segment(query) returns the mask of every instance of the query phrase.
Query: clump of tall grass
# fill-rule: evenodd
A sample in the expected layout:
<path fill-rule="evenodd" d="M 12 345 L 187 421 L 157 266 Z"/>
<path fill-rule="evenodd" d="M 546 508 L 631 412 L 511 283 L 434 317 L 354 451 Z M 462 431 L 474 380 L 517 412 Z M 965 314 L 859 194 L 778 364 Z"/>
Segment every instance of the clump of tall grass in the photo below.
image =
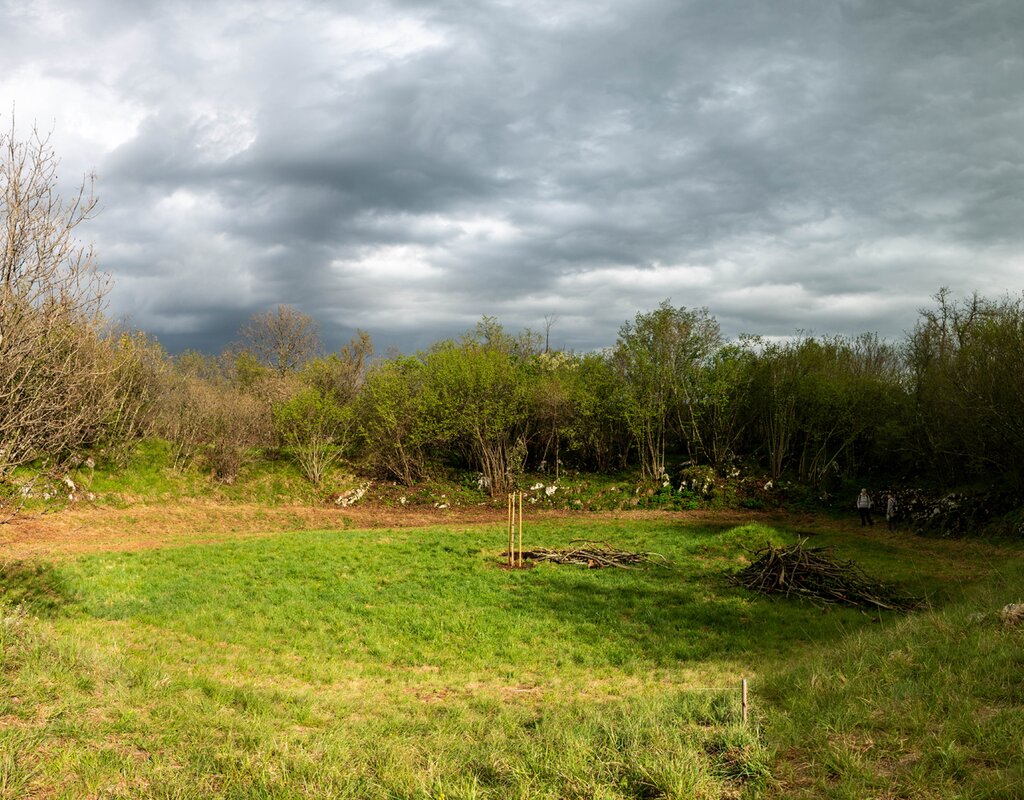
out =
<path fill-rule="evenodd" d="M 1004 626 L 996 612 L 1009 599 L 1016 599 L 1024 585 L 1024 566 L 1008 563 L 991 584 L 945 609 L 893 619 L 880 629 L 855 631 L 840 644 L 769 680 L 763 692 L 775 708 L 767 732 L 776 754 L 776 778 L 788 786 L 779 797 L 834 797 L 907 796 L 930 798 L 1024 798 L 1024 685 L 1020 674 L 1024 629 Z"/>

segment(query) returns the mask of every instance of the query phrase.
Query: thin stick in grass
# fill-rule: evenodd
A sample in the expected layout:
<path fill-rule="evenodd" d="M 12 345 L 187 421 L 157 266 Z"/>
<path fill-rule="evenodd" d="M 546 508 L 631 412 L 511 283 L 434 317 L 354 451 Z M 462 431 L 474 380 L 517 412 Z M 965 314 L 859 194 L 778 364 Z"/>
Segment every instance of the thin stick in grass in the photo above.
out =
<path fill-rule="evenodd" d="M 510 568 L 514 565 L 513 516 L 513 495 L 509 494 L 507 500 L 508 500 L 507 515 L 507 537 L 508 541 L 507 556 L 507 563 Z"/>
<path fill-rule="evenodd" d="M 522 503 L 522 494 L 521 490 L 518 494 L 518 513 L 519 535 L 519 547 L 518 566 L 523 568 L 523 526 Z"/>

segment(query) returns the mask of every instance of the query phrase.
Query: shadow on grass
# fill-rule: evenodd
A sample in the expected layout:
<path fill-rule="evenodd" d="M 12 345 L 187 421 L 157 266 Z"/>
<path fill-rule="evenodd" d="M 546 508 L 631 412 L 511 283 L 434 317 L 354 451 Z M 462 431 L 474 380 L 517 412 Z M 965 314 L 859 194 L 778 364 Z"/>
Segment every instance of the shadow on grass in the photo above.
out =
<path fill-rule="evenodd" d="M 712 659 L 748 660 L 755 663 L 784 658 L 798 650 L 837 641 L 854 629 L 873 625 L 877 618 L 852 609 L 820 608 L 798 600 L 762 598 L 728 585 L 726 569 L 709 570 L 697 576 L 664 569 L 647 569 L 642 576 L 631 576 L 628 586 L 607 570 L 597 571 L 571 567 L 544 567 L 543 586 L 514 599 L 514 603 L 529 614 L 551 617 L 550 626 L 563 631 L 567 644 L 583 645 L 590 641 L 612 657 L 631 660 L 638 657 L 659 666 L 672 666 L 683 660 L 697 662 Z"/>
<path fill-rule="evenodd" d="M 543 564 L 531 570 L 513 571 L 499 569 L 502 534 L 489 529 L 306 533 L 296 536 L 133 554 L 112 554 L 81 559 L 74 568 L 82 611 L 102 619 L 134 619 L 208 640 L 376 664 L 429 665 L 482 670 L 527 668 L 540 671 L 565 665 L 640 670 L 713 660 L 743 661 L 758 666 L 811 646 L 821 646 L 872 623 L 875 618 L 850 609 L 823 609 L 794 600 L 764 598 L 728 585 L 727 574 L 743 565 L 743 550 L 786 535 L 767 527 L 624 521 L 593 523 L 585 520 L 567 525 L 562 521 L 533 526 L 531 545 L 560 547 L 577 538 L 604 539 L 629 550 L 662 552 L 675 568 L 597 569 Z"/>
<path fill-rule="evenodd" d="M 22 606 L 33 613 L 44 616 L 52 614 L 70 601 L 70 592 L 63 577 L 50 564 L 20 561 L 0 562 L 0 605 Z"/>

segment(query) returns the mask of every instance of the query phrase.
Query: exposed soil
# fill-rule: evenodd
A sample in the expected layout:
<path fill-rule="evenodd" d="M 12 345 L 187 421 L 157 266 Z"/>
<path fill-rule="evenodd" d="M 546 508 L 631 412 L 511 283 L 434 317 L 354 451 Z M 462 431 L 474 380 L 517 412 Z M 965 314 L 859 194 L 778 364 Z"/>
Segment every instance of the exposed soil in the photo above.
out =
<path fill-rule="evenodd" d="M 339 509 L 334 507 L 301 505 L 283 506 L 219 503 L 208 501 L 187 501 L 170 504 L 143 504 L 122 508 L 80 505 L 49 514 L 21 516 L 0 528 L 0 559 L 44 558 L 53 560 L 94 551 L 130 551 L 252 537 L 292 531 L 379 527 L 406 527 L 457 522 L 473 523 L 497 520 L 503 515 L 499 510 L 482 507 L 459 509 L 393 509 L 364 506 Z"/>
<path fill-rule="evenodd" d="M 0 561 L 34 559 L 57 560 L 97 551 L 131 551 L 261 536 L 290 531 L 371 528 L 419 527 L 432 525 L 505 524 L 505 507 L 478 506 L 437 509 L 430 507 L 394 508 L 369 504 L 345 508 L 306 505 L 276 506 L 219 503 L 208 501 L 189 501 L 170 504 L 142 504 L 121 508 L 82 504 L 49 514 L 22 516 L 0 527 Z M 700 511 L 671 512 L 665 511 L 577 512 L 561 510 L 534 510 L 527 517 L 535 519 L 554 519 L 585 516 L 608 519 L 670 519 L 703 520 L 729 526 L 755 521 L 771 522 L 775 515 L 762 512 Z M 790 525 L 797 521 L 791 516 L 786 516 Z M 808 516 L 807 525 L 813 527 L 813 519 Z"/>

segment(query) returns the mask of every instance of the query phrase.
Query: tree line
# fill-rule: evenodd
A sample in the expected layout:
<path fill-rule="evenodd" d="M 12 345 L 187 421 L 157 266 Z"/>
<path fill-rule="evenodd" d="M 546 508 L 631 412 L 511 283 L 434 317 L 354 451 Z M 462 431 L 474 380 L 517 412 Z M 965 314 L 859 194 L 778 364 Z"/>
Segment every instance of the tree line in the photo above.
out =
<path fill-rule="evenodd" d="M 663 478 L 679 463 L 706 465 L 723 474 L 741 467 L 794 478 L 826 490 L 849 478 L 928 479 L 947 485 L 993 480 L 1017 491 L 1024 487 L 1024 299 L 955 298 L 941 290 L 900 342 L 875 336 L 801 335 L 780 341 L 751 336 L 726 341 L 708 310 L 674 306 L 668 301 L 623 323 L 612 347 L 594 353 L 551 350 L 546 332 L 507 332 L 496 319 L 485 317 L 471 330 L 413 354 L 375 358 L 371 337 L 362 331 L 337 352 L 325 353 L 313 319 L 288 305 L 255 315 L 239 333 L 239 343 L 216 356 L 193 352 L 170 356 L 146 334 L 119 329 L 105 321 L 101 310 L 108 285 L 76 232 L 95 210 L 88 181 L 70 201 L 55 192 L 56 159 L 44 136 L 18 142 L 12 129 L 0 141 L 0 481 L 24 464 L 60 464 L 98 450 L 116 458 L 144 436 L 169 440 L 177 467 L 197 465 L 230 482 L 247 459 L 269 451 L 293 458 L 311 482 L 321 483 L 341 458 L 371 475 L 411 485 L 443 469 L 474 470 L 492 494 L 503 494 L 525 472 L 638 470 L 649 479 Z"/>

